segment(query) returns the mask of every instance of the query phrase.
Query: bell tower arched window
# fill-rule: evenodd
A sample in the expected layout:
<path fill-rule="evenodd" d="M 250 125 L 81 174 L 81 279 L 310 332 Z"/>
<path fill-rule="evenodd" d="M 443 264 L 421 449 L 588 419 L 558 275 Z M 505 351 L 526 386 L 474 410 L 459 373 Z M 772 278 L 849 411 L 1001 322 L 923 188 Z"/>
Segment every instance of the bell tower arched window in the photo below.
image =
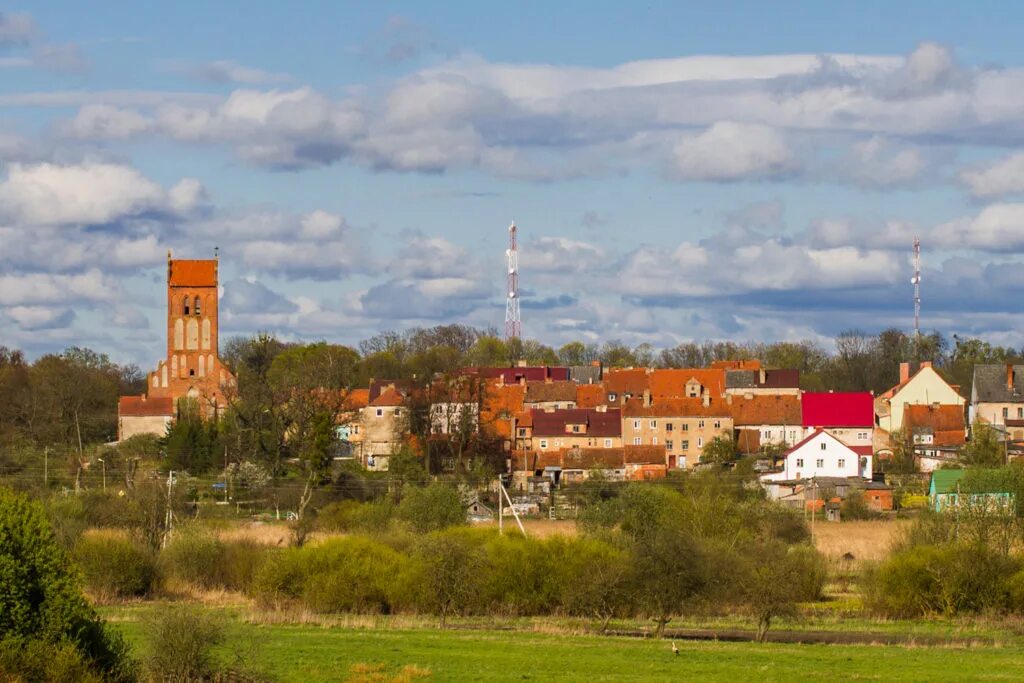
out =
<path fill-rule="evenodd" d="M 201 301 L 199 296 L 194 297 L 194 313 L 197 317 L 201 315 Z"/>
<path fill-rule="evenodd" d="M 190 297 L 186 295 L 183 300 L 183 315 L 188 316 L 190 313 Z"/>

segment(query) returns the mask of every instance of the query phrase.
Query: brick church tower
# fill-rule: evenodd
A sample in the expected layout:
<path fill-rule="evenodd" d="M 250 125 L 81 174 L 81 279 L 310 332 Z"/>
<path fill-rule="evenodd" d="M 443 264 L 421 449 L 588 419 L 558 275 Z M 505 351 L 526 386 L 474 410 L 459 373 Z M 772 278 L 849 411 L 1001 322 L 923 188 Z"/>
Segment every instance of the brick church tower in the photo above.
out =
<path fill-rule="evenodd" d="M 215 419 L 227 403 L 225 395 L 235 384 L 235 378 L 222 363 L 218 354 L 218 260 L 193 260 L 173 259 L 169 250 L 167 265 L 167 347 L 166 358 L 160 361 L 156 370 L 147 376 L 147 395 L 121 397 L 119 404 L 119 440 L 140 433 L 154 433 L 162 435 L 177 409 L 179 399 L 188 398 L 196 400 L 203 415 Z"/>
<path fill-rule="evenodd" d="M 173 259 L 168 251 L 167 300 L 167 356 L 148 377 L 149 397 L 154 398 L 170 397 L 174 403 L 185 397 L 197 399 L 204 414 L 215 417 L 225 404 L 224 390 L 235 383 L 229 370 L 222 365 L 218 353 L 218 260 L 191 260 Z"/>

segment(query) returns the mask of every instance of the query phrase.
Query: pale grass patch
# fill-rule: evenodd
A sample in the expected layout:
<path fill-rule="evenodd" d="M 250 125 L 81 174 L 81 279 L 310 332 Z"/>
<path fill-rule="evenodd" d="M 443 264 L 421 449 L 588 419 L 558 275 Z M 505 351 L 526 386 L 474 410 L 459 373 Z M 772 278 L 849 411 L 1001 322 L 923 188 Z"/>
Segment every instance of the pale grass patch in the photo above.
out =
<path fill-rule="evenodd" d="M 405 665 L 399 671 L 394 673 L 388 672 L 384 663 L 355 663 L 350 668 L 350 676 L 345 680 L 351 683 L 408 683 L 414 680 L 432 677 L 431 669 L 415 665 Z"/>
<path fill-rule="evenodd" d="M 818 550 L 829 559 L 835 561 L 839 560 L 848 553 L 854 556 L 854 563 L 877 561 L 885 558 L 896 541 L 900 539 L 912 521 L 903 519 L 897 520 L 858 521 L 833 523 L 823 522 L 819 519 L 814 526 L 814 543 Z"/>

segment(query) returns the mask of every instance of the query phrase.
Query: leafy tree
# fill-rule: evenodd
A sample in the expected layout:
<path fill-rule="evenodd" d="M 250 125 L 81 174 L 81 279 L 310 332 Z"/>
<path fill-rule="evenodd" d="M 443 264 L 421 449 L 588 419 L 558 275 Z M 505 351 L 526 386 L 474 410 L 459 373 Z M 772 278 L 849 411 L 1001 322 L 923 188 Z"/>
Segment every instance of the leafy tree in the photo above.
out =
<path fill-rule="evenodd" d="M 464 535 L 440 532 L 431 534 L 418 544 L 415 554 L 421 574 L 421 589 L 427 607 L 439 617 L 439 627 L 445 629 L 449 615 L 460 613 L 475 604 L 480 588 L 480 576 L 485 569 L 486 558 L 481 546 Z"/>
<path fill-rule="evenodd" d="M 407 488 L 397 510 L 399 518 L 407 522 L 417 533 L 429 533 L 465 523 L 466 517 L 465 509 L 457 491 L 453 487 L 440 482 L 434 482 L 423 488 Z"/>
<path fill-rule="evenodd" d="M 635 579 L 632 560 L 629 553 L 608 543 L 595 539 L 581 539 L 570 547 L 565 557 L 558 563 L 558 570 L 565 574 L 560 583 L 565 590 L 560 599 L 570 614 L 595 618 L 601 621 L 601 631 L 605 632 L 611 619 L 630 605 L 633 597 L 633 583 Z"/>
<path fill-rule="evenodd" d="M 715 437 L 705 444 L 701 456 L 701 463 L 712 463 L 723 465 L 733 462 L 739 457 L 738 449 L 736 443 L 732 437 L 728 435 L 723 435 Z"/>
<path fill-rule="evenodd" d="M 124 642 L 115 634 L 107 629 L 83 596 L 76 573 L 65 550 L 59 545 L 53 535 L 42 507 L 23 496 L 0 487 L 0 640 L 17 639 L 26 643 L 41 641 L 56 646 L 68 642 L 100 673 L 112 680 L 125 681 L 133 679 L 133 671 Z"/>
<path fill-rule="evenodd" d="M 217 456 L 219 451 L 218 428 L 216 421 L 201 418 L 199 403 L 193 399 L 181 399 L 178 403 L 177 419 L 171 424 L 161 442 L 166 455 L 167 466 L 174 470 L 184 470 L 196 474 L 206 473 L 219 460 Z"/>
<path fill-rule="evenodd" d="M 810 546 L 789 546 L 777 541 L 758 544 L 747 550 L 745 566 L 737 580 L 744 602 L 757 620 L 757 642 L 764 642 L 773 621 L 779 617 L 796 615 L 797 602 L 818 598 L 827 573 L 823 558 Z"/>
<path fill-rule="evenodd" d="M 1001 434 L 997 429 L 986 423 L 976 422 L 971 429 L 971 438 L 961 450 L 962 459 L 968 466 L 987 467 L 996 467 L 1004 464 L 1006 460 L 1006 448 Z"/>

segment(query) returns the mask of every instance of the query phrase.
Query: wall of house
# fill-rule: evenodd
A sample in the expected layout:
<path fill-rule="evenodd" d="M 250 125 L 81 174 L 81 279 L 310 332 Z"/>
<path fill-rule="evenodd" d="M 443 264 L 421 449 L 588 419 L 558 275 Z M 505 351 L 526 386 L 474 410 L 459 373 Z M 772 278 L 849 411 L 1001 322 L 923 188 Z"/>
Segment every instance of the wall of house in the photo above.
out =
<path fill-rule="evenodd" d="M 994 425 L 1005 426 L 1005 419 L 1024 419 L 1024 404 L 1020 403 L 977 403 L 972 406 L 971 415 L 972 422 L 977 421 L 983 422 Z"/>
<path fill-rule="evenodd" d="M 370 406 L 362 410 L 362 448 L 364 456 L 375 455 L 390 455 L 397 451 L 400 442 L 397 436 L 398 429 L 402 426 L 404 409 L 400 407 L 378 407 Z"/>
<path fill-rule="evenodd" d="M 553 410 L 574 409 L 578 406 L 575 401 L 565 400 L 560 401 L 544 401 L 536 402 L 524 401 L 524 409 L 527 410 L 535 409 L 540 410 Z"/>
<path fill-rule="evenodd" d="M 171 416 L 123 416 L 119 418 L 118 425 L 119 440 L 124 440 L 136 435 L 147 434 L 151 434 L 162 437 L 166 434 L 166 431 L 172 420 Z"/>
<path fill-rule="evenodd" d="M 924 367 L 903 387 L 889 400 L 890 413 L 879 417 L 879 426 L 886 431 L 891 433 L 902 428 L 905 405 L 926 405 L 934 403 L 963 406 L 967 400 L 961 396 L 930 367 Z"/>
<path fill-rule="evenodd" d="M 731 436 L 733 432 L 733 421 L 732 416 L 688 417 L 623 417 L 622 441 L 625 446 L 640 445 L 665 445 L 669 460 L 678 468 L 691 468 L 698 463 L 705 444 L 719 436 Z"/>
<path fill-rule="evenodd" d="M 786 457 L 783 471 L 776 475 L 768 475 L 778 480 L 792 480 L 816 477 L 871 477 L 872 464 L 870 456 L 860 456 L 824 434 L 820 434 L 809 440 L 799 448 L 790 452 Z"/>
<path fill-rule="evenodd" d="M 557 435 L 543 436 L 535 434 L 532 438 L 532 447 L 542 451 L 557 450 L 576 447 L 583 448 L 614 448 L 623 446 L 623 439 L 619 436 L 595 436 L 584 434 L 565 433 Z"/>
<path fill-rule="evenodd" d="M 744 425 L 738 429 L 748 429 L 758 432 L 759 436 L 759 440 L 762 445 L 771 444 L 783 444 L 794 445 L 804 438 L 804 431 L 801 425 Z"/>
<path fill-rule="evenodd" d="M 825 428 L 824 431 L 834 436 L 845 444 L 852 447 L 857 446 L 873 446 L 873 427 L 837 427 L 835 428 Z M 815 432 L 815 428 L 808 427 L 804 429 L 804 433 L 801 438 L 806 438 Z"/>

